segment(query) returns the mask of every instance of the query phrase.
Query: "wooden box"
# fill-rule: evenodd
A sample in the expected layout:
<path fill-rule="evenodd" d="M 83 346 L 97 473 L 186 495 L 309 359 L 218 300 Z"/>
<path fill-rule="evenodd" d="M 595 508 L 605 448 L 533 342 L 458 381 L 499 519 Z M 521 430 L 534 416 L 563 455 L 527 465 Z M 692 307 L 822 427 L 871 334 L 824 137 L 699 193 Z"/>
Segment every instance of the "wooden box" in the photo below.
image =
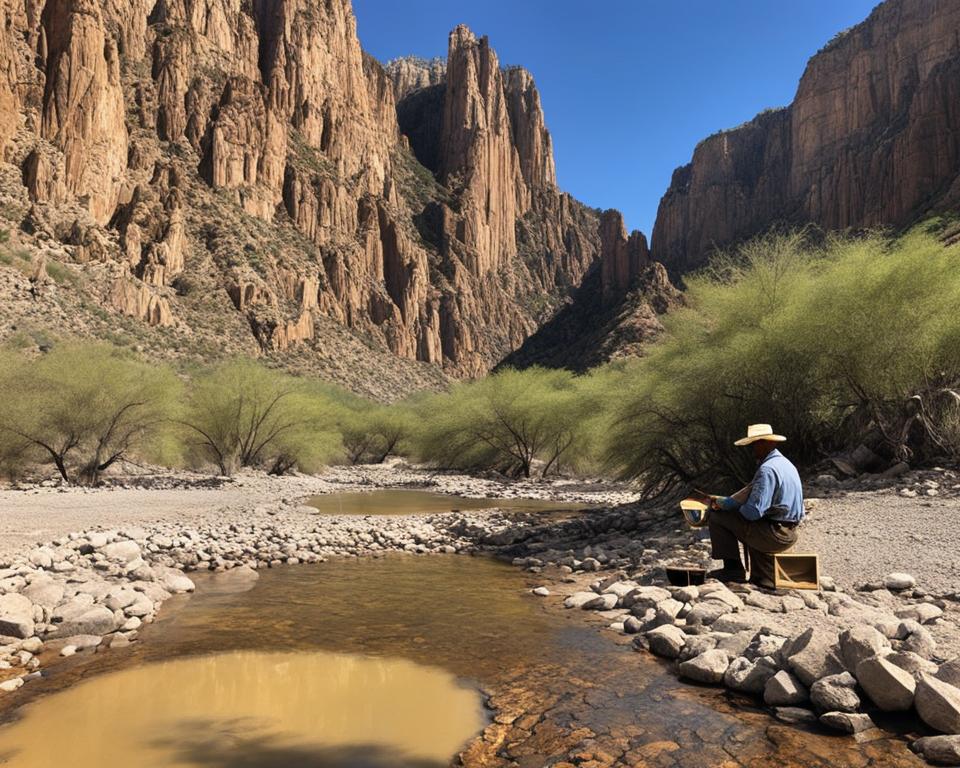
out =
<path fill-rule="evenodd" d="M 773 555 L 774 567 L 774 587 L 778 589 L 808 589 L 815 590 L 819 589 L 819 559 L 817 554 L 807 553 L 782 553 Z"/>

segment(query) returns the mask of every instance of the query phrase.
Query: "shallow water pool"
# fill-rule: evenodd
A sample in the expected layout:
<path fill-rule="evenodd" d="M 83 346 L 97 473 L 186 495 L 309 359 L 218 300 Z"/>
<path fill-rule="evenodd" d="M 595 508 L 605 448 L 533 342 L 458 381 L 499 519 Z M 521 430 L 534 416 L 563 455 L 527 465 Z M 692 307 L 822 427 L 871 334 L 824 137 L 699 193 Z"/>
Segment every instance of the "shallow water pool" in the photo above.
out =
<path fill-rule="evenodd" d="M 85 738 L 113 751 L 100 754 L 100 765 L 145 765 L 151 768 L 440 768 L 454 758 L 464 740 L 484 726 L 477 708 L 479 690 L 489 697 L 495 720 L 464 747 L 464 766 L 536 768 L 594 753 L 600 765 L 720 767 L 922 766 L 901 740 L 877 729 L 861 741 L 784 726 L 753 707 L 718 690 L 685 685 L 661 662 L 618 643 L 592 613 L 558 610 L 530 594 L 529 574 L 484 557 L 395 555 L 264 570 L 255 582 L 235 573 L 197 576 L 198 594 L 172 599 L 133 647 L 71 658 L 16 694 L 26 705 L 21 723 L 0 727 L 0 746 L 19 749 L 4 765 L 32 768 L 43 763 L 18 762 L 18 756 L 56 744 L 61 765 L 69 765 L 73 730 L 60 731 L 59 723 L 83 717 Z M 329 736 L 310 742 L 297 712 L 325 712 L 334 703 Z M 289 733 L 243 727 L 263 716 L 259 685 L 270 702 L 267 714 L 291 725 Z M 441 722 L 420 698 L 431 689 L 451 728 L 415 730 L 421 725 Z M 155 736 L 164 751 L 153 753 L 123 735 L 128 731 Z M 415 735 L 418 744 L 385 746 L 385 734 Z M 276 659 L 306 657 L 277 678 Z M 116 706 L 103 695 L 114 686 Z M 604 755 L 617 757 L 614 763 L 599 761 Z"/>

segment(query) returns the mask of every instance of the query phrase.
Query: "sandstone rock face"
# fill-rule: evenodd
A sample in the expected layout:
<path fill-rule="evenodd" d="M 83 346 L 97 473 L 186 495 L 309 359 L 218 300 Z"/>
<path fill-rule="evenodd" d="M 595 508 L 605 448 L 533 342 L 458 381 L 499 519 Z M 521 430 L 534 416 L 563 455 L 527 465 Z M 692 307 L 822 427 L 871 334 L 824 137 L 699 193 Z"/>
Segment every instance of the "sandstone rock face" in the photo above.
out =
<path fill-rule="evenodd" d="M 837 37 L 809 61 L 791 106 L 763 113 L 741 127 L 707 138 L 696 147 L 691 163 L 678 169 L 660 205 L 652 237 L 654 258 L 665 263 L 672 274 L 681 274 L 704 265 L 715 246 L 725 246 L 763 231 L 779 221 L 793 224 L 814 223 L 829 230 L 906 224 L 923 211 L 951 206 L 960 198 L 960 114 L 952 106 L 960 95 L 960 52 L 956 44 L 960 7 L 948 0 L 888 0 L 877 7 L 866 21 Z"/>
<path fill-rule="evenodd" d="M 651 262 L 645 235 L 635 230 L 627 237 L 623 218 L 619 211 L 610 209 L 604 212 L 600 219 L 600 235 L 602 247 L 601 260 L 601 281 L 603 302 L 607 303 L 622 298 L 637 278 L 642 268 Z"/>
<path fill-rule="evenodd" d="M 513 143 L 519 156 L 521 174 L 525 183 L 532 188 L 557 185 L 551 135 L 547 129 L 538 91 L 531 74 L 521 67 L 514 66 L 504 70 L 504 87 L 511 127 Z"/>
<path fill-rule="evenodd" d="M 115 39 L 107 33 L 98 0 L 50 0 L 44 7 L 41 22 L 42 47 L 46 49 L 46 79 L 40 135 L 62 148 L 65 185 L 68 191 L 75 196 L 88 198 L 90 215 L 99 223 L 106 223 L 111 216 L 118 199 L 122 175 L 127 163 L 127 131 L 125 123 L 125 107 L 120 77 L 120 58 Z"/>
<path fill-rule="evenodd" d="M 478 273 L 489 272 L 516 254 L 515 221 L 530 206 L 527 191 L 521 181 L 518 154 L 513 144 L 502 75 L 497 57 L 485 37 L 478 40 L 466 26 L 460 25 L 450 34 L 446 88 L 442 124 L 440 165 L 442 177 L 448 186 L 459 191 L 463 209 L 463 243 L 475 252 L 467 268 Z"/>
<path fill-rule="evenodd" d="M 446 61 L 440 58 L 435 58 L 427 60 L 416 57 L 400 57 L 389 62 L 385 65 L 385 71 L 392 84 L 395 101 L 399 102 L 408 95 L 415 91 L 444 83 L 446 72 Z"/>
<path fill-rule="evenodd" d="M 49 0 L 23 5 L 0 0 L 0 162 L 10 162 L 23 186 L 3 208 L 0 227 L 22 233 L 19 244 L 80 265 L 77 304 L 107 309 L 165 330 L 153 340 L 179 347 L 227 346 L 233 353 L 269 353 L 302 363 L 315 354 L 333 377 L 350 375 L 341 348 L 363 349 L 358 356 L 397 357 L 457 376 L 482 375 L 547 321 L 606 257 L 610 301 L 618 300 L 646 256 L 645 241 L 637 234 L 625 245 L 617 227 L 602 228 L 597 213 L 557 189 L 552 143 L 533 77 L 520 67 L 502 70 L 489 41 L 460 26 L 450 34 L 447 61 L 397 60 L 384 68 L 361 50 L 350 0 Z M 98 312 L 78 329 L 104 321 Z"/>

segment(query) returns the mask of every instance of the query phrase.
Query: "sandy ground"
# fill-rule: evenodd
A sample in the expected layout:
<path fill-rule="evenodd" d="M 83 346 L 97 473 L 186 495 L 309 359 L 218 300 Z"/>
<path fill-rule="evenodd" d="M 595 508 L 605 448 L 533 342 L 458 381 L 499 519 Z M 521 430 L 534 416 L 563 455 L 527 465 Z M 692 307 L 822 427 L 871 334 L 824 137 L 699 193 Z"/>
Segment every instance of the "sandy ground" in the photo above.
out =
<path fill-rule="evenodd" d="M 838 584 L 848 588 L 868 582 L 881 581 L 886 574 L 897 571 L 910 573 L 916 577 L 918 586 L 934 594 L 955 594 L 960 592 L 960 498 L 903 498 L 893 489 L 878 491 L 854 492 L 827 498 L 810 499 L 810 514 L 801 529 L 801 538 L 796 550 L 820 553 L 822 573 L 835 577 Z"/>

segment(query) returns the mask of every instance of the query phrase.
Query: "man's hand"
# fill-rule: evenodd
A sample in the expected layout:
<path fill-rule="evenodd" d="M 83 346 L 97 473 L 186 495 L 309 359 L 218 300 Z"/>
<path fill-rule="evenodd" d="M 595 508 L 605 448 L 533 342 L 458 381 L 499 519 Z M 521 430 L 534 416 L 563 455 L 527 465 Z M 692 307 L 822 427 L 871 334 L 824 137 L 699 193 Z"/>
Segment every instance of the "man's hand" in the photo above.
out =
<path fill-rule="evenodd" d="M 688 497 L 689 498 L 710 506 L 711 506 L 716 496 L 695 489 Z"/>

